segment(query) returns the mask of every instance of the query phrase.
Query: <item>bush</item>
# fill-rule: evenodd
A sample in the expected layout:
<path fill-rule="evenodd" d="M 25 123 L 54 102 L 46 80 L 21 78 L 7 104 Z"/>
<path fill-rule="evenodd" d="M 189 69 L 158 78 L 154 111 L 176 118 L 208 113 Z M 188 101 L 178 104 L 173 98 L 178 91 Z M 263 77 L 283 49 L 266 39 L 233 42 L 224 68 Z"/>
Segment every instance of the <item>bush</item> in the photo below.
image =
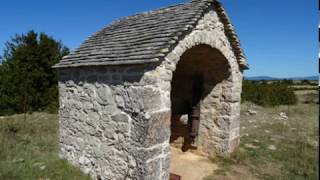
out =
<path fill-rule="evenodd" d="M 242 101 L 249 101 L 262 106 L 269 106 L 288 105 L 292 105 L 297 103 L 297 99 L 293 89 L 288 86 L 288 83 L 284 83 L 280 81 L 276 83 L 272 83 L 270 84 L 266 83 L 262 83 L 250 81 L 244 81 L 243 86 Z"/>

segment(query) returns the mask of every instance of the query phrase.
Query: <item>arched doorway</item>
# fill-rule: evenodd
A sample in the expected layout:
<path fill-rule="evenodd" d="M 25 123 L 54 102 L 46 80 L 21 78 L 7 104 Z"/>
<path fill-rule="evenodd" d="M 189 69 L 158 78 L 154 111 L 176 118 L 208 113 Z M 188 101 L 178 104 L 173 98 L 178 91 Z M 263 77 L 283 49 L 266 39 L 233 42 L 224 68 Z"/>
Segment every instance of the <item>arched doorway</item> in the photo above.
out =
<path fill-rule="evenodd" d="M 174 146 L 182 149 L 182 151 L 186 151 L 190 149 L 195 149 L 199 147 L 208 153 L 208 149 L 214 150 L 213 146 L 214 146 L 224 140 L 215 137 L 216 131 L 222 128 L 224 122 L 220 122 L 218 117 L 222 116 L 223 112 L 227 105 L 224 102 L 224 93 L 223 89 L 227 87 L 231 82 L 231 73 L 229 63 L 219 50 L 213 48 L 207 45 L 198 45 L 186 51 L 181 57 L 172 78 L 171 85 L 171 132 L 170 143 Z"/>

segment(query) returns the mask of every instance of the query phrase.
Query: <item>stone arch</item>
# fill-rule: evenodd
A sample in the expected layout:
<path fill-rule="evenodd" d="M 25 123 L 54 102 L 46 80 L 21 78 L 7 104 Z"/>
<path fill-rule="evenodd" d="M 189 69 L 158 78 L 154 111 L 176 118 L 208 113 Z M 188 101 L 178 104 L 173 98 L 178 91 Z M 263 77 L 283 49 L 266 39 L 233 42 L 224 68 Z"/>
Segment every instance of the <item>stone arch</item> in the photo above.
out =
<path fill-rule="evenodd" d="M 205 151 L 209 152 L 209 148 L 205 146 L 208 144 L 208 140 L 214 131 L 218 131 L 219 129 L 228 131 L 227 123 L 218 119 L 219 116 L 226 116 L 222 111 L 229 108 L 228 103 L 223 103 L 225 94 L 222 90 L 227 84 L 231 82 L 231 72 L 229 63 L 219 50 L 214 49 L 207 45 L 200 44 L 188 49 L 181 57 L 173 74 L 171 84 L 171 92 L 170 96 L 171 104 L 171 133 L 170 142 L 181 146 L 182 150 L 185 151 L 191 148 L 202 147 Z M 195 121 L 193 122 L 199 125 L 194 125 L 193 135 L 191 135 L 192 126 L 191 121 L 193 115 L 191 112 L 196 110 L 198 113 L 200 121 Z M 215 139 L 211 139 L 211 143 L 219 143 L 217 136 Z"/>
<path fill-rule="evenodd" d="M 180 40 L 159 63 L 155 65 L 155 68 L 144 73 L 142 80 L 146 96 L 143 99 L 145 107 L 151 107 L 153 108 L 143 109 L 148 120 L 146 135 L 146 148 L 153 154 L 151 160 L 146 162 L 148 167 L 154 167 L 159 168 L 164 177 L 168 177 L 170 158 L 170 151 L 171 101 L 171 92 L 172 88 L 171 84 L 179 63 L 183 61 L 183 55 L 192 49 L 198 46 L 205 46 L 212 50 L 223 58 L 228 67 L 229 74 L 228 78 L 222 78 L 223 80 L 211 93 L 207 93 L 210 97 L 204 99 L 212 102 L 216 101 L 215 107 L 210 106 L 203 109 L 209 113 L 202 113 L 200 119 L 199 135 L 196 142 L 199 151 L 205 154 L 213 154 L 228 155 L 238 146 L 240 137 L 240 109 L 242 77 L 242 71 L 230 43 L 228 38 L 225 33 L 224 26 L 219 20 L 218 14 L 214 11 L 210 11 L 200 20 L 194 30 L 180 39 Z M 200 121 L 207 118 L 211 121 Z M 154 171 L 148 168 L 148 172 Z M 156 148 L 157 152 L 154 152 Z"/>
<path fill-rule="evenodd" d="M 219 52 L 224 57 L 227 62 L 229 67 L 230 75 L 219 88 L 219 91 L 224 91 L 219 101 L 220 106 L 215 108 L 219 110 L 219 115 L 215 116 L 212 123 L 213 127 L 208 124 L 200 124 L 200 129 L 198 130 L 204 133 L 200 133 L 197 142 L 199 150 L 207 154 L 215 153 L 222 154 L 227 154 L 232 152 L 239 145 L 240 129 L 239 130 L 240 122 L 240 107 L 241 95 L 242 73 L 230 43 L 224 32 L 224 25 L 218 21 L 214 20 L 215 23 L 214 28 L 211 26 L 204 26 L 201 19 L 194 31 L 184 37 L 170 52 L 152 74 L 157 74 L 156 81 L 157 87 L 159 87 L 161 92 L 161 101 L 164 108 L 161 108 L 165 111 L 171 111 L 171 84 L 174 72 L 175 72 L 182 56 L 189 50 L 200 45 L 204 45 Z M 213 11 L 205 15 L 204 19 L 209 18 L 218 18 L 216 13 Z M 210 142 L 203 140 L 207 138 L 211 139 Z"/>

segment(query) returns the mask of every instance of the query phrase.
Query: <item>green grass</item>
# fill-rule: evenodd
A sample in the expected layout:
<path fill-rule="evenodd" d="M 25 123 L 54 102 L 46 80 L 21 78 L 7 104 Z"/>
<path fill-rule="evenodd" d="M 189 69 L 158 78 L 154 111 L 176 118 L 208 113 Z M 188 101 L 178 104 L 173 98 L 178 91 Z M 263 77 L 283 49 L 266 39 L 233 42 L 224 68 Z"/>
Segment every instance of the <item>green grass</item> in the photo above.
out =
<path fill-rule="evenodd" d="M 5 117 L 1 117 L 0 122 L 0 180 L 44 180 L 48 179 L 53 180 L 89 180 L 89 177 L 81 173 L 79 169 L 72 166 L 67 161 L 63 160 L 58 157 L 58 145 L 57 124 L 58 122 L 56 114 L 39 113 L 35 113 L 27 116 L 27 120 L 24 121 L 23 115 L 17 115 Z"/>
<path fill-rule="evenodd" d="M 241 144 L 239 149 L 230 157 L 214 157 L 214 162 L 218 163 L 219 167 L 218 171 L 215 171 L 211 176 L 206 178 L 206 180 L 223 179 L 227 179 L 231 177 L 238 177 L 242 174 L 245 178 L 251 175 L 252 179 L 273 180 L 314 180 L 318 179 L 319 158 L 318 155 L 319 126 L 318 121 L 318 105 L 312 104 L 300 104 L 293 106 L 282 106 L 275 108 L 263 108 L 245 103 L 242 108 L 243 112 L 252 108 L 258 111 L 258 116 L 249 116 L 242 112 L 241 119 L 242 126 L 241 133 Z M 290 119 L 285 121 L 277 119 L 280 112 L 286 112 Z M 248 172 L 240 172 L 236 170 L 240 167 Z M 277 148 L 274 150 L 269 149 L 271 145 Z"/>

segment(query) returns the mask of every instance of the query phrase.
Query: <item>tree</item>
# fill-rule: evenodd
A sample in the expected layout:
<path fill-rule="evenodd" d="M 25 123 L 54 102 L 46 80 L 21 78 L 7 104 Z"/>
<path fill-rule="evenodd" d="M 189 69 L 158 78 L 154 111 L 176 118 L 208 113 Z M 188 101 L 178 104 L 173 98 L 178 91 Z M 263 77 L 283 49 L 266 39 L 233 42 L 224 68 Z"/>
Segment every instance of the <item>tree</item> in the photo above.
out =
<path fill-rule="evenodd" d="M 4 52 L 2 58 L 2 64 L 0 67 L 0 113 L 19 113 L 31 111 L 42 110 L 50 106 L 56 106 L 58 101 L 57 74 L 56 70 L 52 69 L 51 67 L 66 55 L 69 53 L 69 49 L 63 45 L 60 41 L 57 41 L 44 33 L 37 33 L 33 31 L 29 31 L 27 34 L 17 35 L 6 43 Z"/>

